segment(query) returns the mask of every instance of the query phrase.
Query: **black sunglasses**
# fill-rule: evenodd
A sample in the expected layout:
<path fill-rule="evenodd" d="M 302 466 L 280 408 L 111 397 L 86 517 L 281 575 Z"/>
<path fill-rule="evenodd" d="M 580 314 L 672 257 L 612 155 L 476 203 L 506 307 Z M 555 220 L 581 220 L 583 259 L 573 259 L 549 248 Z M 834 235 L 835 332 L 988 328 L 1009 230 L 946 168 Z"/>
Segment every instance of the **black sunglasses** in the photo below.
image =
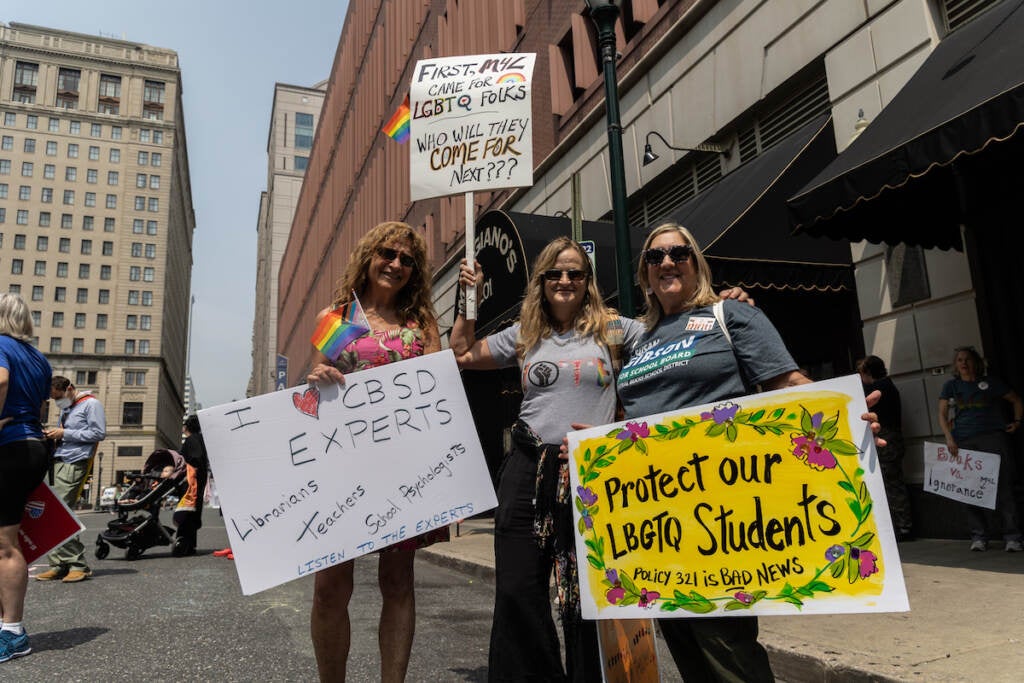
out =
<path fill-rule="evenodd" d="M 674 263 L 679 263 L 687 261 L 694 252 L 693 248 L 689 245 L 675 245 L 667 250 L 660 248 L 649 248 L 643 252 L 643 260 L 649 265 L 660 265 L 667 255 Z"/>
<path fill-rule="evenodd" d="M 543 277 L 546 281 L 553 282 L 561 281 L 563 274 L 567 275 L 569 280 L 573 282 L 581 282 L 586 279 L 588 273 L 584 270 L 576 269 L 566 270 L 554 269 L 550 269 L 543 272 Z"/>
<path fill-rule="evenodd" d="M 393 262 L 396 257 L 398 257 L 401 265 L 404 267 L 413 268 L 416 264 L 414 257 L 410 255 L 392 248 L 380 246 L 376 248 L 377 255 L 387 262 Z"/>

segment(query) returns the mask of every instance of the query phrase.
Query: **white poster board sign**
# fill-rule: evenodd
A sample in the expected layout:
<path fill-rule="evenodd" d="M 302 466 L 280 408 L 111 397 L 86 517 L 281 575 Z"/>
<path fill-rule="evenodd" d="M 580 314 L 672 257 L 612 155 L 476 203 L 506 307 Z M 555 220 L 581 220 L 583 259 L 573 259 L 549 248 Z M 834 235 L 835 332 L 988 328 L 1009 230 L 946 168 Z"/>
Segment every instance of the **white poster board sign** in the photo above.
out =
<path fill-rule="evenodd" d="M 410 90 L 410 169 L 411 199 L 416 200 L 476 191 L 533 185 L 531 83 L 536 54 L 531 53 L 473 55 L 419 60 L 416 65 Z"/>
<path fill-rule="evenodd" d="M 445 526 L 496 506 L 495 494 L 452 351 L 445 351 L 346 375 L 345 385 L 301 386 L 199 411 L 199 416 L 243 593 L 248 595 Z"/>
<path fill-rule="evenodd" d="M 994 510 L 996 505 L 1000 460 L 1000 456 L 996 454 L 959 448 L 956 456 L 952 455 L 945 444 L 924 442 L 924 491 L 973 505 Z"/>
<path fill-rule="evenodd" d="M 582 613 L 585 619 L 616 619 L 816 614 L 906 611 L 909 605 L 880 470 L 865 466 L 875 455 L 872 433 L 860 416 L 867 411 L 861 381 L 856 375 L 697 406 L 569 433 L 568 442 Z"/>

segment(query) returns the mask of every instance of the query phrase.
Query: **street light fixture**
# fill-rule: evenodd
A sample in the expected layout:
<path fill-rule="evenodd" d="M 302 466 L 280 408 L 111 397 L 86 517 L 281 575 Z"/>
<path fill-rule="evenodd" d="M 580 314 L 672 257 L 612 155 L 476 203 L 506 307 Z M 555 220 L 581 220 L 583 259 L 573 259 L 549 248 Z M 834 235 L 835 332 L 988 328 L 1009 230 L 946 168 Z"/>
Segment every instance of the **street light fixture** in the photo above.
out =
<path fill-rule="evenodd" d="M 671 145 L 658 131 L 649 131 L 646 137 L 642 165 L 646 166 L 658 159 L 659 155 L 655 154 L 652 149 L 650 142 L 651 136 L 655 136 L 662 141 L 667 148 L 676 151 L 703 152 L 711 152 L 721 154 L 727 158 L 731 155 L 728 147 L 724 145 L 713 143 L 702 143 L 693 148 L 687 147 L 678 147 Z"/>
<path fill-rule="evenodd" d="M 632 259 L 627 212 L 627 202 L 623 151 L 616 74 L 616 48 L 615 23 L 620 15 L 620 0 L 586 0 L 590 15 L 597 28 L 600 57 L 603 68 L 605 92 L 613 218 L 615 233 L 618 297 L 619 311 L 627 317 L 634 317 Z"/>

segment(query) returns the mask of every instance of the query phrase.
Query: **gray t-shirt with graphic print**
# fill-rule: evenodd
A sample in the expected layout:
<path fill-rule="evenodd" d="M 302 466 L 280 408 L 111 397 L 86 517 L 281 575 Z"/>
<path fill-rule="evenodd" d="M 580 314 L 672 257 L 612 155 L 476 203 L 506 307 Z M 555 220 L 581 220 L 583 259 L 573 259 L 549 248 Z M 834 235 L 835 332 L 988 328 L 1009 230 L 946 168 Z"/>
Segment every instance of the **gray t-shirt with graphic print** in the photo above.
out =
<path fill-rule="evenodd" d="M 489 351 L 498 365 L 504 367 L 519 366 L 524 396 L 519 417 L 538 434 L 544 443 L 559 444 L 573 423 L 600 425 L 612 422 L 615 416 L 616 398 L 610 353 L 590 337 L 581 337 L 575 332 L 552 336 L 541 340 L 520 363 L 515 351 L 520 325 L 516 324 L 487 337 Z M 643 332 L 643 326 L 632 319 L 620 318 L 624 335 L 623 349 L 631 348 Z"/>
<path fill-rule="evenodd" d="M 627 417 L 639 417 L 727 399 L 751 393 L 756 384 L 797 368 L 776 329 L 761 311 L 744 303 L 728 300 L 724 304 L 723 315 L 732 339 L 732 347 L 720 329 L 711 305 L 663 318 L 653 330 L 645 334 L 627 354 L 630 358 L 618 378 L 618 391 Z"/>

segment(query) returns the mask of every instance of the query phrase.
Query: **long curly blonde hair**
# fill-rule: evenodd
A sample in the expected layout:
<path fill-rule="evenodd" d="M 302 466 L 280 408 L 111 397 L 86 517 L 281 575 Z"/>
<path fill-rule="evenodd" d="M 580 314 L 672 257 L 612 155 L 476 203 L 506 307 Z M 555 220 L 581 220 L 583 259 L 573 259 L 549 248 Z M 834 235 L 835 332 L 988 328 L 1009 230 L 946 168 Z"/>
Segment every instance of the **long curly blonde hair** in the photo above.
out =
<path fill-rule="evenodd" d="M 431 272 L 427 262 L 426 243 L 422 236 L 408 224 L 393 221 L 377 224 L 358 241 L 343 275 L 337 283 L 332 306 L 337 307 L 351 303 L 353 290 L 358 297 L 365 294 L 368 282 L 369 267 L 378 247 L 397 242 L 406 242 L 410 247 L 415 263 L 408 281 L 399 292 L 396 301 L 396 312 L 405 320 L 414 320 L 422 330 L 437 322 L 431 298 Z"/>
<path fill-rule="evenodd" d="M 644 242 L 637 270 L 639 284 L 644 295 L 647 309 L 645 313 L 640 319 L 648 330 L 653 329 L 665 314 L 658 299 L 653 293 L 648 276 L 648 267 L 642 255 L 660 234 L 676 231 L 693 250 L 692 258 L 695 265 L 697 281 L 694 293 L 686 304 L 686 310 L 715 303 L 719 298 L 713 290 L 711 268 L 702 253 L 696 240 L 690 231 L 678 224 L 669 222 L 661 225 L 653 229 Z"/>
<path fill-rule="evenodd" d="M 516 343 L 517 355 L 522 358 L 543 339 L 550 337 L 554 331 L 556 322 L 551 316 L 550 307 L 545 296 L 544 271 L 554 268 L 558 257 L 565 250 L 572 249 L 579 255 L 587 274 L 585 293 L 581 306 L 575 317 L 573 327 L 582 336 L 592 336 L 596 342 L 603 346 L 608 346 L 608 325 L 619 314 L 606 306 L 598 289 L 589 258 L 578 243 L 566 237 L 558 237 L 547 245 L 535 259 L 521 308 L 519 336 Z"/>

